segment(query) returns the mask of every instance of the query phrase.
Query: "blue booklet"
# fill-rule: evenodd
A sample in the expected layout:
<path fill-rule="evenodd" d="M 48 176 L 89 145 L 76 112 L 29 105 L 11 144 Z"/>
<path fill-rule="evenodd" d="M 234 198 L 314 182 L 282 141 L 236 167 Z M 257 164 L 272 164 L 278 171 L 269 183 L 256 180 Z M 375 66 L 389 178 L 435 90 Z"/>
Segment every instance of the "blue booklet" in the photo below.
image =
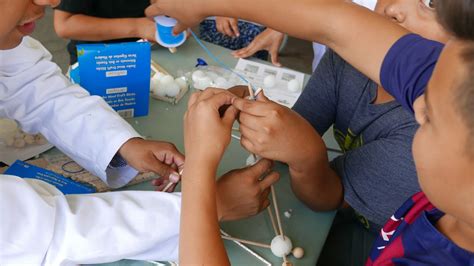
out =
<path fill-rule="evenodd" d="M 21 161 L 18 160 L 13 164 L 6 170 L 4 174 L 18 176 L 23 178 L 27 178 L 38 179 L 53 185 L 61 191 L 64 195 L 71 194 L 87 194 L 96 192 L 96 189 L 89 185 L 82 183 L 77 182 L 56 173 Z"/>
<path fill-rule="evenodd" d="M 109 105 L 121 115 L 126 118 L 142 116 L 148 115 L 149 106 L 150 84 L 150 76 L 151 48 L 149 42 L 131 42 L 129 43 L 105 44 L 82 44 L 77 46 L 79 67 L 79 80 L 80 85 L 90 92 L 93 95 L 97 95 L 103 97 Z"/>

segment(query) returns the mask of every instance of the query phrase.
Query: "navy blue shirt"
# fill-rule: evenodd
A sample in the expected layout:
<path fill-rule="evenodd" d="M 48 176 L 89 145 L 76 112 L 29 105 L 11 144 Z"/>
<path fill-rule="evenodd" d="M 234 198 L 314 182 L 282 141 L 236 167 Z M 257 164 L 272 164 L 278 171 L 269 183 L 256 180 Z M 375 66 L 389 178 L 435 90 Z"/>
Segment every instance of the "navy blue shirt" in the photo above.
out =
<path fill-rule="evenodd" d="M 331 161 L 331 166 L 341 179 L 344 190 L 344 199 L 360 216 L 361 220 L 366 227 L 378 231 L 385 222 L 399 207 L 409 197 L 420 190 L 411 151 L 412 141 L 418 126 L 412 114 L 395 101 L 382 104 L 374 104 L 377 94 L 378 85 L 365 76 L 345 61 L 333 51 L 328 51 L 323 57 L 305 89 L 293 109 L 305 118 L 322 136 L 332 125 L 334 129 L 334 135 L 344 154 Z"/>
<path fill-rule="evenodd" d="M 381 82 L 386 91 L 392 95 L 399 103 L 412 112 L 414 102 L 419 96 L 423 94 L 440 55 L 444 45 L 438 42 L 425 39 L 418 35 L 414 34 L 408 34 L 403 37 L 393 45 L 387 54 L 382 65 L 380 76 Z"/>

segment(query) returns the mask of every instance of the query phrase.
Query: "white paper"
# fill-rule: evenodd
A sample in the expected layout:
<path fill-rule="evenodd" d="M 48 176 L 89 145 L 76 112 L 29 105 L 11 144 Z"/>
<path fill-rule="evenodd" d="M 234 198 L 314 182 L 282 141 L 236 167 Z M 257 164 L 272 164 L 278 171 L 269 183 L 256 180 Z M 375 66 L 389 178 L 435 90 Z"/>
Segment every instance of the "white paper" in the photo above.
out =
<path fill-rule="evenodd" d="M 294 105 L 301 94 L 304 83 L 304 73 L 284 68 L 280 68 L 240 58 L 235 68 L 238 72 L 244 75 L 255 88 L 262 88 L 266 96 L 271 99 L 271 100 L 290 108 Z M 267 75 L 274 75 L 276 78 L 276 85 L 272 88 L 265 88 L 263 80 Z M 300 86 L 299 92 L 292 92 L 288 90 L 288 82 L 294 79 L 297 80 Z"/>

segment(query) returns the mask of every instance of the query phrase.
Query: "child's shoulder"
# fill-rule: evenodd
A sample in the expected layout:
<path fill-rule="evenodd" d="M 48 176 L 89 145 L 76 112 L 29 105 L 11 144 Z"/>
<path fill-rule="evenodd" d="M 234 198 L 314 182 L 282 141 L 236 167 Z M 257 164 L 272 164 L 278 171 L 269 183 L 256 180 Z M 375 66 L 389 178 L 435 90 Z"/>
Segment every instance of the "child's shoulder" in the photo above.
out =
<path fill-rule="evenodd" d="M 470 260 L 473 260 L 473 254 L 462 249 L 457 246 L 436 229 L 435 224 L 444 214 L 432 205 L 424 193 L 419 192 L 406 201 L 400 208 L 388 221 L 382 229 L 379 236 L 374 243 L 371 253 L 366 265 L 385 265 L 389 264 L 422 265 L 468 265 Z"/>

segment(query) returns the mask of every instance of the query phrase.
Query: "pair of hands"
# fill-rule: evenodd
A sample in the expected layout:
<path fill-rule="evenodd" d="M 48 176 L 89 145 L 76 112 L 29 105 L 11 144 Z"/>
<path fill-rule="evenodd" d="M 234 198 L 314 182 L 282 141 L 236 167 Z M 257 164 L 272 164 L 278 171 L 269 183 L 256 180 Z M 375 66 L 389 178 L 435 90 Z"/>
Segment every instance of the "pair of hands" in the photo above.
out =
<path fill-rule="evenodd" d="M 208 16 L 203 8 L 203 5 L 197 1 L 195 2 L 190 1 L 162 0 L 151 0 L 151 4 L 145 11 L 146 16 L 151 17 L 159 15 L 168 15 L 178 20 L 178 23 L 173 32 L 177 34 L 187 29 L 197 25 Z M 271 56 L 272 63 L 277 66 L 281 66 L 278 59 L 278 53 L 284 38 L 284 34 L 271 29 L 267 29 L 256 37 L 249 46 L 233 53 L 234 57 L 243 58 L 248 57 L 261 50 L 267 50 Z M 217 17 L 216 20 L 216 26 L 218 31 L 231 37 L 237 37 L 241 35 L 238 28 L 238 20 L 233 18 Z"/>
<path fill-rule="evenodd" d="M 272 64 L 279 67 L 283 66 L 279 61 L 279 51 L 282 43 L 284 39 L 284 34 L 269 28 L 268 28 L 254 38 L 254 40 L 246 47 L 235 51 L 231 54 L 237 58 L 246 58 L 251 56 L 257 52 L 263 50 L 268 51 L 270 55 Z M 217 31 L 227 36 L 235 38 L 240 36 L 238 24 L 238 19 L 234 18 L 222 17 L 216 17 L 216 27 Z"/>

